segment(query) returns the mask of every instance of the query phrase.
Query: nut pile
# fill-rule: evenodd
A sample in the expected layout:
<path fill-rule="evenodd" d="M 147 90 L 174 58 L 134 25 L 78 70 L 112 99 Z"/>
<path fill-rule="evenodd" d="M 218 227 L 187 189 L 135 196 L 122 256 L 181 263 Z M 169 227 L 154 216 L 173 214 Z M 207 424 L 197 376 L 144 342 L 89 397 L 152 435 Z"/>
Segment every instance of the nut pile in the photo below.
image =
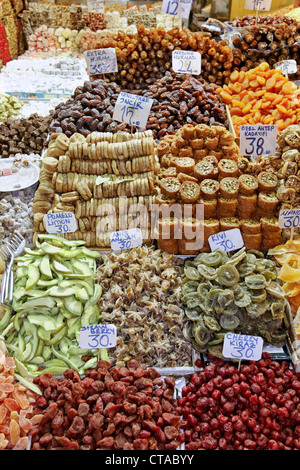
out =
<path fill-rule="evenodd" d="M 2 158 L 13 156 L 17 154 L 41 154 L 48 135 L 48 131 L 52 118 L 51 113 L 46 116 L 40 116 L 35 113 L 27 118 L 13 119 L 9 119 L 1 124 L 0 125 L 0 153 Z"/>

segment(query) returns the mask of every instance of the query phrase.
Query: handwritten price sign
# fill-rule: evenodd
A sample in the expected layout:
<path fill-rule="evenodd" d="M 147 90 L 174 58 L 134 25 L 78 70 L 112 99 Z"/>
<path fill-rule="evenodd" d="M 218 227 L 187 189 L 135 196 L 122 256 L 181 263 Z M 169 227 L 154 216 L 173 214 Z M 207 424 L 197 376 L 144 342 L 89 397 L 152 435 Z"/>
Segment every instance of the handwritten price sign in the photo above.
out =
<path fill-rule="evenodd" d="M 272 0 L 246 0 L 245 3 L 244 9 L 249 10 L 268 11 L 270 11 L 272 2 Z"/>
<path fill-rule="evenodd" d="M 227 333 L 224 338 L 223 347 L 223 357 L 241 360 L 252 360 L 256 361 L 260 360 L 262 355 L 263 341 L 261 337 L 256 336 L 244 335 L 232 333 Z"/>
<path fill-rule="evenodd" d="M 103 325 L 89 325 L 85 326 L 80 329 L 79 344 L 80 348 L 85 349 L 90 349 L 111 348 L 116 346 L 117 332 L 115 325 L 109 324 Z"/>
<path fill-rule="evenodd" d="M 137 228 L 120 231 L 113 232 L 111 235 L 111 249 L 115 251 L 119 251 L 125 249 L 130 249 L 141 245 L 143 241 L 141 229 Z"/>
<path fill-rule="evenodd" d="M 279 227 L 283 229 L 289 229 L 296 228 L 300 226 L 300 209 L 285 209 L 280 211 L 279 216 Z"/>
<path fill-rule="evenodd" d="M 262 125 L 258 124 L 256 125 L 240 125 L 240 147 L 239 152 L 240 156 L 249 156 L 254 157 L 272 155 L 274 154 L 276 149 L 277 131 L 277 125 Z"/>
<path fill-rule="evenodd" d="M 178 50 L 174 50 L 172 53 L 172 67 L 175 73 L 188 73 L 198 75 L 201 73 L 201 54 L 197 52 L 192 51 Z"/>
<path fill-rule="evenodd" d="M 121 92 L 118 97 L 115 107 L 113 117 L 114 120 L 128 123 L 129 125 L 136 126 L 141 128 L 145 128 L 146 126 L 150 110 L 154 100 L 142 96 L 134 95 L 125 92 Z"/>
<path fill-rule="evenodd" d="M 224 231 L 210 236 L 208 239 L 211 250 L 214 251 L 218 249 L 221 249 L 226 252 L 230 252 L 242 248 L 244 244 L 241 233 L 239 229 L 233 229 Z"/>
<path fill-rule="evenodd" d="M 51 234 L 71 233 L 77 231 L 77 222 L 74 213 L 70 212 L 59 212 L 53 213 L 45 214 L 44 219 L 44 223 L 46 231 Z"/>
<path fill-rule="evenodd" d="M 117 61 L 115 48 L 103 48 L 105 49 L 90 50 L 85 52 L 85 57 L 87 65 L 88 73 L 90 76 L 95 75 L 109 73 L 113 73 L 118 71 Z"/>
<path fill-rule="evenodd" d="M 292 74 L 297 73 L 298 68 L 297 67 L 297 62 L 294 60 L 285 60 L 277 63 L 275 66 L 274 68 L 277 70 L 281 70 L 284 75 Z"/>
<path fill-rule="evenodd" d="M 163 0 L 162 6 L 161 13 L 180 17 L 184 19 L 188 19 L 189 18 L 192 2 L 192 0 Z"/>
<path fill-rule="evenodd" d="M 88 0 L 87 2 L 88 12 L 100 13 L 104 13 L 104 0 Z"/>

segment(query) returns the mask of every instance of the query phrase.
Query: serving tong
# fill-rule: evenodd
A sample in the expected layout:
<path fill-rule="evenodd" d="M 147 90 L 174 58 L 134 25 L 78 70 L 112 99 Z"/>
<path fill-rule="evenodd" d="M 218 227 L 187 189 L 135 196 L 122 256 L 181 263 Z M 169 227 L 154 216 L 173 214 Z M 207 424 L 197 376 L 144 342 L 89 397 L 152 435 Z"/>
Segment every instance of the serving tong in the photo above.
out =
<path fill-rule="evenodd" d="M 13 295 L 13 287 L 14 275 L 13 268 L 14 260 L 17 256 L 21 255 L 24 249 L 25 245 L 25 241 L 24 237 L 17 233 L 13 235 L 13 236 L 5 245 L 1 247 L 1 254 L 6 264 L 6 268 L 4 272 L 1 285 L 0 298 L 0 304 L 9 303 L 12 301 Z"/>

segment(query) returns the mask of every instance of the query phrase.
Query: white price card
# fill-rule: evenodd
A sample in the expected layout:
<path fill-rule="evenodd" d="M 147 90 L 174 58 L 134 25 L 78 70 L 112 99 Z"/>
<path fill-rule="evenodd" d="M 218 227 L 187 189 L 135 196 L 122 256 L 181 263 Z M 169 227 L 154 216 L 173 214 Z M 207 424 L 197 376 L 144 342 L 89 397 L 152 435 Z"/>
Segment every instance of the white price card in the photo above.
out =
<path fill-rule="evenodd" d="M 113 115 L 113 120 L 124 122 L 130 125 L 139 127 L 144 129 L 146 127 L 149 114 L 153 101 L 152 99 L 137 95 L 130 94 L 125 92 L 121 92 L 118 97 L 115 107 Z"/>
<path fill-rule="evenodd" d="M 279 228 L 286 229 L 298 228 L 300 225 L 300 209 L 284 209 L 280 211 L 279 216 L 279 223 L 278 221 Z"/>
<path fill-rule="evenodd" d="M 89 12 L 100 13 L 104 13 L 104 0 L 87 0 L 88 13 Z"/>
<path fill-rule="evenodd" d="M 277 125 L 265 125 L 258 124 L 254 125 L 240 125 L 240 141 L 239 156 L 245 156 L 254 157 L 263 156 L 274 155 L 276 150 L 277 132 Z"/>
<path fill-rule="evenodd" d="M 88 325 L 84 326 L 80 329 L 79 342 L 79 347 L 83 349 L 90 349 L 111 348 L 116 346 L 117 333 L 116 326 L 112 324 L 100 324 L 98 325 Z"/>
<path fill-rule="evenodd" d="M 227 333 L 224 338 L 223 347 L 223 357 L 241 360 L 250 360 L 257 361 L 261 359 L 263 346 L 263 341 L 262 337 L 246 335 L 244 335 L 237 333 Z"/>
<path fill-rule="evenodd" d="M 232 229 L 224 231 L 211 235 L 208 239 L 211 250 L 214 251 L 220 249 L 226 252 L 230 252 L 242 248 L 244 245 L 244 241 L 243 241 L 240 229 Z"/>
<path fill-rule="evenodd" d="M 182 50 L 174 50 L 172 53 L 172 69 L 177 73 L 189 73 L 195 75 L 199 75 L 201 72 L 201 54 L 198 52 Z"/>
<path fill-rule="evenodd" d="M 43 219 L 46 231 L 51 234 L 70 233 L 74 233 L 77 229 L 77 221 L 74 213 L 70 212 L 58 212 L 56 213 L 51 213 L 45 214 L 44 219 Z"/>
<path fill-rule="evenodd" d="M 271 8 L 272 0 L 246 0 L 245 3 L 244 9 L 247 10 L 270 11 Z"/>
<path fill-rule="evenodd" d="M 192 4 L 192 0 L 163 0 L 162 6 L 161 13 L 180 17 L 184 19 L 189 19 Z"/>
<path fill-rule="evenodd" d="M 297 64 L 296 60 L 285 60 L 275 64 L 274 68 L 277 70 L 281 70 L 284 75 L 293 74 L 297 73 Z"/>
<path fill-rule="evenodd" d="M 87 65 L 88 74 L 91 76 L 100 74 L 113 73 L 118 71 L 118 67 L 115 48 L 100 48 L 102 49 L 91 50 L 85 51 L 85 57 Z"/>
<path fill-rule="evenodd" d="M 119 251 L 125 249 L 130 249 L 142 245 L 143 241 L 141 229 L 137 228 L 134 228 L 126 230 L 112 232 L 110 239 L 111 241 L 111 249 L 115 251 Z"/>

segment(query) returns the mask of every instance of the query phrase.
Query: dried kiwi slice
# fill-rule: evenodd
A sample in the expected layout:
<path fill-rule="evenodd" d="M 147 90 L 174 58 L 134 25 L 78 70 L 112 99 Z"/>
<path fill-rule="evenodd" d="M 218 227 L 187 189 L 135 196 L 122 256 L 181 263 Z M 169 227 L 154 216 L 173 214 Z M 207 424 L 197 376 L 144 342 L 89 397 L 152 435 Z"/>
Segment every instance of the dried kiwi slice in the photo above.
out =
<path fill-rule="evenodd" d="M 211 334 L 208 330 L 201 327 L 201 326 L 198 325 L 194 328 L 193 329 L 194 339 L 198 345 L 203 346 L 207 344 L 211 338 Z"/>
<path fill-rule="evenodd" d="M 201 279 L 201 276 L 197 268 L 196 267 L 188 266 L 184 268 L 184 274 L 189 280 L 196 281 Z"/>
<path fill-rule="evenodd" d="M 222 315 L 220 318 L 220 324 L 223 329 L 228 330 L 232 330 L 236 329 L 239 325 L 240 324 L 240 320 L 238 316 L 235 315 L 231 316 L 226 315 Z"/>
<path fill-rule="evenodd" d="M 273 302 L 270 309 L 272 314 L 272 317 L 275 319 L 280 319 L 284 318 L 285 308 L 285 302 L 281 302 L 277 301 L 279 302 Z"/>
<path fill-rule="evenodd" d="M 199 352 L 201 353 L 205 353 L 207 350 L 206 343 L 202 346 L 201 346 L 192 338 L 190 338 L 193 349 L 194 349 Z"/>
<path fill-rule="evenodd" d="M 215 318 L 212 316 L 208 315 L 204 315 L 203 318 L 205 324 L 209 330 L 218 331 L 222 330 L 221 329 L 220 325 L 216 318 Z"/>
<path fill-rule="evenodd" d="M 238 311 L 239 311 L 239 307 L 238 307 L 234 304 L 232 304 L 222 310 L 222 314 L 225 315 L 230 316 L 237 315 Z"/>
<path fill-rule="evenodd" d="M 199 306 L 199 298 L 197 294 L 198 293 L 189 293 L 191 294 L 186 294 L 184 298 L 184 302 L 189 309 L 193 309 Z"/>
<path fill-rule="evenodd" d="M 254 264 L 250 263 L 245 259 L 244 261 L 237 266 L 238 271 L 241 277 L 245 277 L 253 273 L 255 269 L 255 262 Z"/>
<path fill-rule="evenodd" d="M 246 306 L 246 308 L 247 312 L 250 317 L 255 318 L 259 317 L 265 313 L 266 313 L 269 308 L 270 308 L 270 304 L 268 300 L 264 300 L 263 302 L 252 302 L 250 305 Z"/>
<path fill-rule="evenodd" d="M 214 357 L 221 359 L 224 359 L 223 352 L 222 354 L 223 349 L 223 345 L 222 344 L 218 344 L 218 345 L 209 346 L 208 349 L 209 354 Z"/>
<path fill-rule="evenodd" d="M 188 319 L 192 321 L 198 321 L 201 314 L 201 310 L 198 308 L 191 309 L 189 308 L 187 309 L 185 309 L 185 314 Z"/>
<path fill-rule="evenodd" d="M 196 281 L 188 280 L 184 280 L 181 287 L 182 296 L 184 296 L 187 294 L 192 293 L 196 293 L 198 288 L 199 283 Z"/>
<path fill-rule="evenodd" d="M 210 266 L 207 266 L 203 264 L 199 264 L 198 266 L 198 270 L 201 275 L 205 278 L 209 280 L 215 280 L 217 277 L 217 270 L 214 268 Z"/>
<path fill-rule="evenodd" d="M 211 282 L 207 281 L 209 282 L 203 282 L 199 284 L 198 283 L 197 293 L 202 302 L 205 302 L 205 299 L 208 293 L 213 286 Z"/>
<path fill-rule="evenodd" d="M 237 285 L 235 289 L 234 290 L 234 302 L 236 306 L 240 308 L 245 307 L 251 303 L 251 296 L 249 292 L 240 285 Z"/>
<path fill-rule="evenodd" d="M 251 297 L 252 301 L 256 302 L 260 302 L 264 301 L 267 297 L 267 291 L 264 289 L 256 289 L 251 291 Z"/>
<path fill-rule="evenodd" d="M 234 293 L 233 291 L 229 289 L 224 289 L 226 290 L 222 290 L 222 291 L 218 296 L 218 302 L 221 308 L 224 309 L 231 305 L 233 305 L 232 304 L 234 300 Z"/>
<path fill-rule="evenodd" d="M 245 277 L 245 282 L 248 288 L 253 289 L 262 289 L 266 287 L 268 283 L 263 275 L 259 274 L 254 274 Z"/>
<path fill-rule="evenodd" d="M 222 291 L 222 289 L 218 288 L 215 286 L 213 287 L 212 287 L 206 296 L 205 301 L 205 309 L 213 313 L 218 305 L 218 297 L 219 295 Z"/>
<path fill-rule="evenodd" d="M 238 283 L 238 282 L 240 278 L 239 273 L 237 269 L 234 265 L 227 263 L 224 265 L 220 266 L 217 270 L 217 274 L 216 278 L 218 283 L 224 286 L 229 287 L 233 286 Z"/>
<path fill-rule="evenodd" d="M 203 264 L 210 267 L 214 267 L 219 265 L 223 263 L 223 254 L 222 250 L 215 250 L 214 252 L 208 253 L 203 253 L 203 255 L 201 259 L 202 264 Z"/>
<path fill-rule="evenodd" d="M 272 344 L 279 347 L 284 345 L 286 338 L 287 335 L 285 331 L 278 331 L 273 333 L 272 332 L 270 340 L 271 344 Z"/>

